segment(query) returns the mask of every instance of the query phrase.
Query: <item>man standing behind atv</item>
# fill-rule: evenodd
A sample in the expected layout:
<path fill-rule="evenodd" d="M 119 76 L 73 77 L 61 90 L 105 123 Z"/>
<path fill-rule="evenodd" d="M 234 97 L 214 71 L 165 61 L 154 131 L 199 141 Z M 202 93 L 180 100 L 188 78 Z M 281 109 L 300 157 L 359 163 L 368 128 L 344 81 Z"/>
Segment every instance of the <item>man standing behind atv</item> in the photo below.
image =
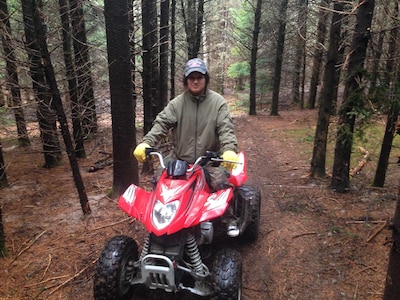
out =
<path fill-rule="evenodd" d="M 221 95 L 207 88 L 210 80 L 205 62 L 197 57 L 188 61 L 185 66 L 183 82 L 186 90 L 168 103 L 168 104 L 157 116 L 150 131 L 143 138 L 143 142 L 138 145 L 134 151 L 134 155 L 139 162 L 146 161 L 145 149 L 149 147 L 154 146 L 172 130 L 173 152 L 170 159 L 179 159 L 192 164 L 198 156 L 204 155 L 208 151 L 213 151 L 222 154 L 221 159 L 229 161 L 221 163 L 228 171 L 236 167 L 235 162 L 239 161 L 237 153 L 237 139 L 234 132 L 233 124 L 226 101 Z M 211 187 L 214 191 L 225 187 L 228 182 L 226 171 L 222 168 L 211 167 L 206 167 L 210 176 Z"/>

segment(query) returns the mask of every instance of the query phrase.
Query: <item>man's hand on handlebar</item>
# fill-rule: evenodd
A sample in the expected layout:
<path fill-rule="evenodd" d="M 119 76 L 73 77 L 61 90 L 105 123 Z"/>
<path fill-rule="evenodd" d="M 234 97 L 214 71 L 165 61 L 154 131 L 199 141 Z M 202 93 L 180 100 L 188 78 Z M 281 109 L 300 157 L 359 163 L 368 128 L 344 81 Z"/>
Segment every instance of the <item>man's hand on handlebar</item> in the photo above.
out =
<path fill-rule="evenodd" d="M 221 157 L 223 161 L 222 162 L 221 164 L 229 171 L 230 171 L 235 168 L 236 168 L 237 164 L 239 161 L 239 157 L 236 153 L 236 152 L 229 150 L 228 150 L 224 152 Z"/>
<path fill-rule="evenodd" d="M 150 148 L 150 145 L 144 142 L 139 144 L 138 144 L 135 149 L 133 153 L 135 157 L 138 161 L 142 163 L 146 161 L 146 156 L 147 158 L 146 152 L 146 148 Z"/>

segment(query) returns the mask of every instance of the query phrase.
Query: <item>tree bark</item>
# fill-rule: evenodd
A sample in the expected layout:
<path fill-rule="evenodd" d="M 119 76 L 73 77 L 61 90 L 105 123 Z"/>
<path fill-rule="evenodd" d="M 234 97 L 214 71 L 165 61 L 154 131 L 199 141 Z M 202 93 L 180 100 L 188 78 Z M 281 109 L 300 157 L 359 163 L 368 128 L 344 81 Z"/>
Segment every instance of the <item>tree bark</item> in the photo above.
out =
<path fill-rule="evenodd" d="M 350 167 L 350 160 L 353 141 L 353 136 L 356 117 L 356 114 L 363 105 L 362 88 L 362 78 L 364 69 L 363 67 L 365 59 L 367 47 L 369 41 L 371 25 L 373 15 L 375 0 L 362 0 L 359 5 L 356 17 L 356 23 L 348 61 L 348 73 L 343 98 L 343 102 L 340 108 L 333 169 L 330 188 L 340 193 L 348 191 L 350 187 L 349 173 Z"/>
<path fill-rule="evenodd" d="M 386 123 L 386 127 L 376 171 L 373 183 L 373 186 L 378 187 L 383 187 L 385 181 L 388 164 L 393 141 L 396 131 L 396 125 L 400 109 L 400 72 L 398 69 L 400 65 L 397 60 L 399 43 L 399 27 L 393 24 L 390 36 L 389 49 L 389 56 L 386 67 L 387 75 L 387 81 L 385 84 L 385 90 L 387 90 L 389 95 L 390 107 Z M 392 19 L 394 20 L 398 20 L 399 14 L 399 9 L 398 5 L 394 5 L 394 11 Z"/>
<path fill-rule="evenodd" d="M 332 16 L 329 40 L 329 46 L 327 56 L 327 61 L 324 72 L 323 79 L 323 85 L 321 90 L 320 97 L 317 124 L 314 139 L 313 153 L 311 163 L 310 176 L 316 178 L 322 178 L 326 176 L 326 156 L 327 142 L 332 104 L 336 99 L 333 93 L 336 87 L 336 81 L 335 79 L 337 71 L 338 51 L 341 38 L 341 21 L 343 17 L 341 13 L 343 10 L 344 4 L 336 1 L 333 7 L 334 11 Z"/>
<path fill-rule="evenodd" d="M 175 67 L 176 55 L 176 28 L 175 24 L 176 18 L 176 0 L 172 0 L 171 5 L 171 24 L 170 29 L 171 33 L 170 35 L 171 43 L 170 41 L 171 46 L 170 57 L 170 99 L 174 99 L 176 94 L 175 89 L 175 79 L 176 71 Z"/>
<path fill-rule="evenodd" d="M 198 57 L 200 50 L 202 33 L 204 12 L 204 0 L 181 0 L 182 12 L 183 17 L 185 26 L 186 37 L 188 52 L 188 59 Z"/>
<path fill-rule="evenodd" d="M 296 54 L 294 60 L 293 95 L 293 102 L 299 104 L 300 108 L 304 108 L 304 95 L 305 55 L 306 38 L 307 28 L 307 14 L 308 0 L 297 0 L 298 9 L 297 32 L 296 50 Z"/>
<path fill-rule="evenodd" d="M 159 94 L 159 98 L 158 105 L 159 103 L 158 111 L 160 111 L 167 105 L 168 101 L 168 66 L 169 44 L 169 0 L 161 1 L 160 8 L 160 49 L 159 53 L 160 59 L 159 76 L 160 82 L 158 94 Z"/>
<path fill-rule="evenodd" d="M 270 115 L 273 116 L 277 116 L 279 115 L 278 111 L 279 97 L 281 76 L 282 64 L 284 48 L 285 37 L 286 33 L 286 16 L 287 10 L 288 0 L 282 0 L 281 3 L 279 17 L 279 22 L 278 37 L 275 58 L 275 62 L 273 82 L 273 94 L 271 106 L 271 110 Z"/>
<path fill-rule="evenodd" d="M 319 18 L 317 28 L 317 35 L 314 55 L 313 56 L 312 72 L 310 82 L 310 93 L 308 101 L 308 109 L 314 109 L 316 101 L 320 75 L 320 73 L 324 51 L 324 44 L 326 35 L 326 31 L 327 27 L 326 25 L 329 14 L 327 10 L 331 1 L 332 0 L 321 0 L 319 14 Z"/>
<path fill-rule="evenodd" d="M 64 111 L 60 94 L 55 77 L 54 69 L 51 60 L 47 45 L 43 21 L 40 16 L 40 10 L 36 3 L 36 0 L 32 0 L 33 10 L 34 8 L 33 21 L 34 21 L 36 37 L 40 47 L 42 59 L 44 66 L 44 72 L 52 94 L 52 100 L 51 105 L 57 114 L 57 118 L 61 128 L 61 131 L 64 141 L 75 183 L 79 196 L 81 207 L 84 214 L 88 216 L 91 212 L 87 196 L 77 161 L 72 141 L 68 127 L 67 119 Z"/>
<path fill-rule="evenodd" d="M 160 63 L 159 46 L 158 46 L 160 42 L 159 38 L 158 21 L 158 15 L 159 17 L 157 2 L 156 0 L 151 0 L 153 1 L 148 1 L 148 7 L 151 15 L 149 21 L 151 24 L 151 31 L 149 37 L 151 45 L 150 49 L 151 61 L 151 75 L 150 80 L 151 92 L 152 114 L 152 120 L 154 120 L 159 112 L 163 109 L 164 106 L 159 94 L 160 80 Z"/>
<path fill-rule="evenodd" d="M 28 54 L 30 73 L 32 80 L 33 89 L 38 102 L 37 113 L 43 148 L 45 162 L 44 167 L 51 168 L 58 166 L 61 162 L 61 149 L 58 138 L 57 131 L 56 120 L 57 118 L 51 104 L 51 94 L 48 83 L 46 81 L 44 67 L 41 62 L 41 58 L 39 42 L 36 37 L 35 26 L 33 22 L 33 18 L 35 11 L 34 3 L 30 0 L 21 0 L 22 6 L 25 34 L 25 42 L 26 50 Z"/>
<path fill-rule="evenodd" d="M 130 66 L 129 22 L 128 19 L 128 0 L 105 0 L 105 7 L 104 11 L 105 15 L 107 40 L 107 46 L 109 69 L 112 122 L 113 144 L 113 196 L 118 196 L 122 194 L 131 183 L 139 184 L 137 161 L 133 158 L 132 153 L 133 149 L 136 144 L 136 136 L 133 95 L 132 80 Z"/>
<path fill-rule="evenodd" d="M 135 12 L 134 7 L 135 1 L 128 1 L 128 11 L 129 33 L 130 56 L 131 79 L 132 84 L 133 108 L 134 119 L 135 118 L 137 105 L 136 81 L 136 58 L 138 55 L 138 51 L 135 37 L 136 35 L 135 30 L 137 26 L 136 20 L 138 16 L 133 12 Z M 134 141 L 136 145 L 136 133 L 135 136 Z M 136 126 L 134 131 L 136 132 Z"/>
<path fill-rule="evenodd" d="M 12 44 L 11 38 L 12 36 L 11 28 L 9 18 L 8 8 L 6 0 L 0 0 L 0 23 L 4 32 L 1 33 L 2 39 L 2 43 L 4 51 L 6 63 L 7 77 L 7 85 L 9 90 L 11 90 L 12 102 L 11 106 L 13 107 L 14 114 L 16 122 L 17 131 L 18 137 L 18 142 L 19 146 L 23 147 L 30 146 L 30 142 L 27 131 L 25 118 L 23 109 L 22 108 L 22 103 L 19 84 L 18 73 L 16 64 L 16 60 L 14 52 L 15 50 Z"/>
<path fill-rule="evenodd" d="M 390 153 L 392 148 L 393 139 L 395 135 L 395 126 L 397 122 L 400 109 L 399 104 L 399 99 L 392 99 L 392 105 L 388 114 L 386 124 L 384 137 L 381 145 L 381 149 L 376 171 L 375 174 L 372 186 L 377 187 L 383 187 L 385 182 L 386 177 L 386 173 L 389 162 Z M 397 83 L 398 89 L 400 86 Z"/>
<path fill-rule="evenodd" d="M 71 31 L 69 13 L 68 5 L 67 0 L 59 0 L 60 17 L 61 21 L 62 29 L 62 35 L 63 53 L 69 92 L 69 97 L 71 105 L 71 114 L 73 130 L 73 136 L 75 144 L 75 153 L 77 157 L 82 158 L 86 158 L 86 154 L 84 146 L 84 142 L 82 130 L 81 114 L 80 113 L 78 97 L 78 91 L 76 74 L 74 68 L 74 63 L 72 55 L 72 50 Z"/>
<path fill-rule="evenodd" d="M 0 205 L 0 257 L 4 257 L 8 256 L 8 253 L 7 248 L 5 242 L 5 237 L 3 224 L 2 219 L 2 208 Z"/>
<path fill-rule="evenodd" d="M 157 39 L 156 34 L 157 27 L 156 22 L 156 9 L 155 0 L 142 0 L 142 25 L 143 69 L 142 73 L 143 91 L 144 122 L 143 134 L 146 134 L 151 128 L 157 111 L 156 104 L 157 99 L 153 99 L 153 82 L 156 71 L 158 75 L 158 70 L 153 70 L 154 65 L 153 64 L 154 43 Z M 155 85 L 156 89 L 158 85 Z"/>
<path fill-rule="evenodd" d="M 249 115 L 256 115 L 256 70 L 257 62 L 258 42 L 258 38 L 260 30 L 261 10 L 262 0 L 257 0 L 257 3 L 254 16 L 254 24 L 252 40 L 251 54 L 250 67 L 250 106 Z"/>
<path fill-rule="evenodd" d="M 371 78 L 369 91 L 369 96 L 375 104 L 375 102 L 379 102 L 378 103 L 382 101 L 379 96 L 379 91 L 381 87 L 378 83 L 378 79 L 382 78 L 379 74 L 379 68 L 381 63 L 381 59 L 383 52 L 383 45 L 385 38 L 385 32 L 387 31 L 382 30 L 378 35 L 378 40 L 372 50 L 373 58 L 373 63 L 371 73 Z"/>
<path fill-rule="evenodd" d="M 399 270 L 400 266 L 400 185 L 397 192 L 397 200 L 395 212 L 393 221 L 392 230 L 392 237 L 393 243 L 389 255 L 389 261 L 387 270 L 385 287 L 384 291 L 383 300 L 389 300 L 400 299 L 400 274 Z"/>
<path fill-rule="evenodd" d="M 95 104 L 93 85 L 94 87 L 93 79 L 91 73 L 91 67 L 85 27 L 84 15 L 82 5 L 83 2 L 79 0 L 69 0 L 71 24 L 72 24 L 73 42 L 76 72 L 77 78 L 79 107 L 81 110 L 80 115 L 84 138 L 91 134 L 97 132 L 97 126 L 96 103 Z"/>
<path fill-rule="evenodd" d="M 5 166 L 1 141 L 0 144 L 0 187 L 4 187 L 8 186 L 8 184 L 6 172 L 6 166 Z M 1 205 L 0 207 L 1 209 Z"/>

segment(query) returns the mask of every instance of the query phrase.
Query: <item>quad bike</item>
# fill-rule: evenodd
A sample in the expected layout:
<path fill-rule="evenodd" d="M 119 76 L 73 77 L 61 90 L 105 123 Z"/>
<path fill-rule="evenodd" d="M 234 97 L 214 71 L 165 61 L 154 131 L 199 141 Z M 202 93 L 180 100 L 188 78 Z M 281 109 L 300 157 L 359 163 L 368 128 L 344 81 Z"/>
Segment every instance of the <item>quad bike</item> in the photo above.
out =
<path fill-rule="evenodd" d="M 145 288 L 145 290 L 161 290 L 172 293 L 187 291 L 200 297 L 219 299 L 240 299 L 242 291 L 242 261 L 240 253 L 233 248 L 225 246 L 212 255 L 213 238 L 220 232 L 225 239 L 238 238 L 247 242 L 257 240 L 260 218 L 260 205 L 261 197 L 258 189 L 244 184 L 247 180 L 245 154 L 240 153 L 238 166 L 230 172 L 229 183 L 224 189 L 212 192 L 204 166 L 211 164 L 217 167 L 223 160 L 211 151 L 196 160 L 193 165 L 180 160 L 172 160 L 165 166 L 163 156 L 154 148 L 148 148 L 145 153 L 149 156 L 158 156 L 163 172 L 151 192 L 131 184 L 118 201 L 119 207 L 132 217 L 142 222 L 148 233 L 140 252 L 136 241 L 127 236 L 115 236 L 106 243 L 98 261 L 94 278 L 94 299 L 131 299 L 135 291 Z M 211 260 L 211 268 L 207 267 L 205 260 Z"/>

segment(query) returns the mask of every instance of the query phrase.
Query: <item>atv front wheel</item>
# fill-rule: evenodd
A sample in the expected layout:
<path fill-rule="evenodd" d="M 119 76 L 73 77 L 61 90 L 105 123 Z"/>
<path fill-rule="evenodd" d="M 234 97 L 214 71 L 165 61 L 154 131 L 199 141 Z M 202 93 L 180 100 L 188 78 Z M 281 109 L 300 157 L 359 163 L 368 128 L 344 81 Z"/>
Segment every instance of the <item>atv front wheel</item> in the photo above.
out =
<path fill-rule="evenodd" d="M 115 236 L 107 242 L 101 254 L 96 267 L 94 279 L 94 300 L 106 299 L 123 300 L 130 299 L 133 292 L 133 289 L 129 282 L 135 271 L 133 265 L 134 262 L 138 260 L 138 250 L 137 243 L 132 238 L 125 236 Z"/>
<path fill-rule="evenodd" d="M 223 300 L 240 300 L 242 291 L 242 260 L 240 252 L 236 250 L 227 248 L 229 249 L 223 249 L 217 252 L 213 263 L 212 272 L 212 277 L 214 285 L 214 299 Z"/>

